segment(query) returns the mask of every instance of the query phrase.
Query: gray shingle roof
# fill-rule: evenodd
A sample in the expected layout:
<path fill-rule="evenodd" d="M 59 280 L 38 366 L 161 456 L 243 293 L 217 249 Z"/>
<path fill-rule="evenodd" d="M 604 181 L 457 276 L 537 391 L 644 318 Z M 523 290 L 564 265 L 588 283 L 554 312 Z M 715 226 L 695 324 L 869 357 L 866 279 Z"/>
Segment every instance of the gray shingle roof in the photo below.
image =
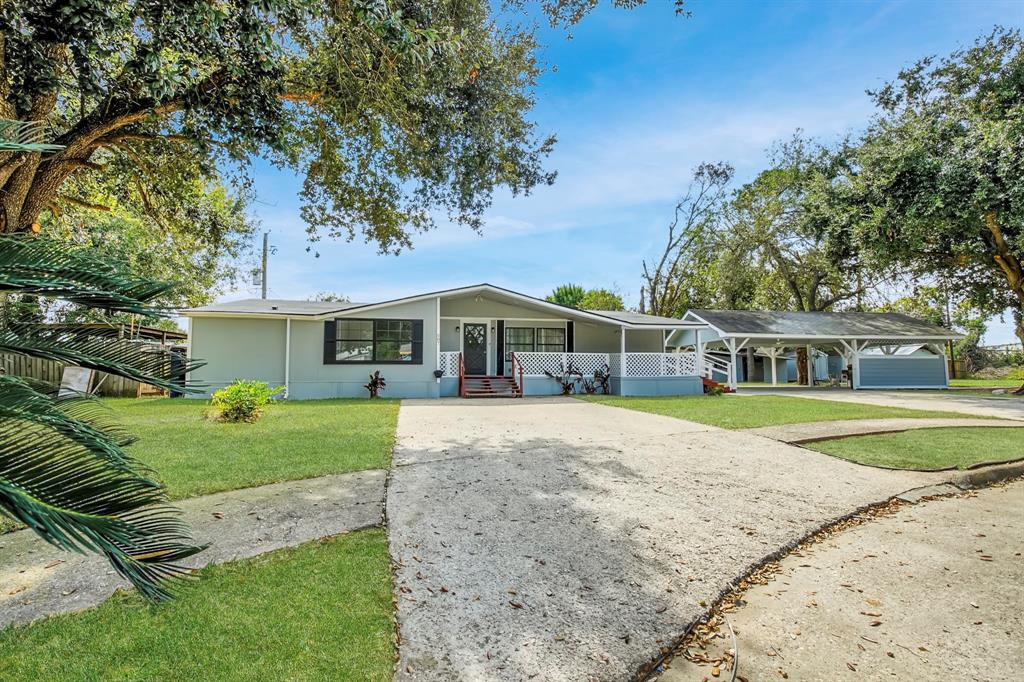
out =
<path fill-rule="evenodd" d="M 301 301 L 280 299 L 244 299 L 233 301 L 217 303 L 206 306 L 190 309 L 184 312 L 202 312 L 236 314 L 247 314 L 316 315 L 360 306 L 365 304 L 346 302 Z"/>
<path fill-rule="evenodd" d="M 777 335 L 781 337 L 795 338 L 816 336 L 841 337 L 915 338 L 959 338 L 958 334 L 902 313 L 832 312 L 750 311 L 718 310 L 695 310 L 689 312 L 728 334 Z"/>
<path fill-rule="evenodd" d="M 589 312 L 611 318 L 628 324 L 635 325 L 674 326 L 686 326 L 682 319 L 649 315 L 628 311 L 615 311 L 587 310 Z"/>

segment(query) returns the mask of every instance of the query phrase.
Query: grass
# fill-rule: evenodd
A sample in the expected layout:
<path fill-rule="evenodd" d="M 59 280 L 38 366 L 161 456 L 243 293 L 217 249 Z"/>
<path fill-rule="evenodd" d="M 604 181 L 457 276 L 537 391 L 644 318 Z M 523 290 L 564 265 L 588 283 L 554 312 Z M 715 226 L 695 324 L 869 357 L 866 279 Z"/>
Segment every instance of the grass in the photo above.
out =
<path fill-rule="evenodd" d="M 657 397 L 578 396 L 582 399 L 609 405 L 658 414 L 730 429 L 741 429 L 795 423 L 841 420 L 897 417 L 923 418 L 967 416 L 943 411 L 928 411 L 777 395 L 712 396 Z"/>
<path fill-rule="evenodd" d="M 950 379 L 949 384 L 952 387 L 969 388 L 1017 388 L 1021 386 L 1024 381 L 1017 379 L 990 379 L 969 378 L 965 379 Z"/>
<path fill-rule="evenodd" d="M 384 530 L 371 529 L 312 543 L 251 559 L 203 569 L 198 583 L 185 588 L 176 600 L 157 607 L 148 606 L 134 593 L 120 593 L 94 609 L 0 631 L 0 679 L 9 680 L 369 680 L 390 680 L 395 655 L 389 558 Z"/>
<path fill-rule="evenodd" d="M 939 428 L 914 430 L 898 433 L 869 435 L 805 444 L 807 448 L 863 464 L 896 468 L 929 470 L 953 467 L 963 469 L 979 463 L 1024 458 L 1024 441 L 1014 429 L 972 427 L 968 428 Z"/>
<path fill-rule="evenodd" d="M 103 402 L 112 407 L 119 421 L 140 439 L 127 449 L 131 455 L 154 468 L 158 478 L 165 482 L 172 500 L 271 483 L 389 466 L 399 407 L 399 401 L 337 400 L 281 402 L 268 407 L 259 421 L 253 424 L 227 424 L 204 419 L 207 402 L 198 400 L 153 398 L 149 399 L 112 399 Z"/>

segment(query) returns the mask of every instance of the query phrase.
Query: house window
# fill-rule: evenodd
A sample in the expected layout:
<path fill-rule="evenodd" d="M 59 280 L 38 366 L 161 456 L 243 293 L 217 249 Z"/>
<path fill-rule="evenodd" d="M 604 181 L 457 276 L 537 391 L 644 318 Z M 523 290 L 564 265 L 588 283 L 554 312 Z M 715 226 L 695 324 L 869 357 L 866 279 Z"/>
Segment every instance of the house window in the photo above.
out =
<path fill-rule="evenodd" d="M 505 344 L 506 360 L 509 360 L 511 352 L 566 352 L 566 336 L 565 329 L 561 328 L 506 327 Z"/>
<path fill-rule="evenodd" d="M 325 323 L 325 347 L 324 364 L 371 363 L 399 363 L 422 364 L 422 320 L 364 319 L 337 319 Z"/>
<path fill-rule="evenodd" d="M 565 352 L 566 348 L 566 343 L 565 330 L 562 328 L 541 328 L 537 330 L 537 352 Z"/>
<path fill-rule="evenodd" d="M 532 352 L 535 348 L 534 342 L 535 336 L 535 330 L 532 328 L 518 327 L 506 327 L 505 350 L 506 360 L 510 360 L 510 354 L 514 352 Z"/>

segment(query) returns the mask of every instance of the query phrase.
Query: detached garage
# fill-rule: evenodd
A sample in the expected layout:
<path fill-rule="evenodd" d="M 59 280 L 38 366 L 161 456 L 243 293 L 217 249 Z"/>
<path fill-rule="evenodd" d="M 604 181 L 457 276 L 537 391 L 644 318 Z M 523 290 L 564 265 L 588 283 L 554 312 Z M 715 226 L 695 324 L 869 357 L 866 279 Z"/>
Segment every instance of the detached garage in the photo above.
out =
<path fill-rule="evenodd" d="M 838 380 L 846 367 L 853 389 L 932 389 L 948 387 L 948 364 L 944 348 L 948 342 L 962 338 L 959 334 L 904 314 L 894 313 L 689 310 L 683 318 L 685 322 L 701 324 L 704 328 L 676 332 L 668 345 L 679 347 L 694 346 L 701 355 L 711 353 L 727 359 L 720 367 L 730 386 L 736 387 L 742 363 L 763 368 L 756 376 L 773 385 L 786 382 L 785 359 L 796 348 L 805 348 L 810 362 L 822 355 L 839 356 L 839 363 L 826 362 L 828 378 Z M 809 374 L 819 379 L 821 373 L 812 364 Z"/>

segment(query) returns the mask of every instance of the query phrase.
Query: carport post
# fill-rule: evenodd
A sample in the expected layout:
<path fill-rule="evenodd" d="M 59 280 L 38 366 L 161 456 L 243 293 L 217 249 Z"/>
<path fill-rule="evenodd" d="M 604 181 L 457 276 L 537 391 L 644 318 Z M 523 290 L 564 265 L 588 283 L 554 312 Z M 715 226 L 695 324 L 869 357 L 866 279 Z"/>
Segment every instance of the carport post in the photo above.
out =
<path fill-rule="evenodd" d="M 771 362 L 771 380 L 772 386 L 777 386 L 777 348 L 773 346 L 770 350 L 769 358 Z"/>
<path fill-rule="evenodd" d="M 813 347 L 810 345 L 806 345 L 808 387 L 814 387 L 814 368 Z"/>

